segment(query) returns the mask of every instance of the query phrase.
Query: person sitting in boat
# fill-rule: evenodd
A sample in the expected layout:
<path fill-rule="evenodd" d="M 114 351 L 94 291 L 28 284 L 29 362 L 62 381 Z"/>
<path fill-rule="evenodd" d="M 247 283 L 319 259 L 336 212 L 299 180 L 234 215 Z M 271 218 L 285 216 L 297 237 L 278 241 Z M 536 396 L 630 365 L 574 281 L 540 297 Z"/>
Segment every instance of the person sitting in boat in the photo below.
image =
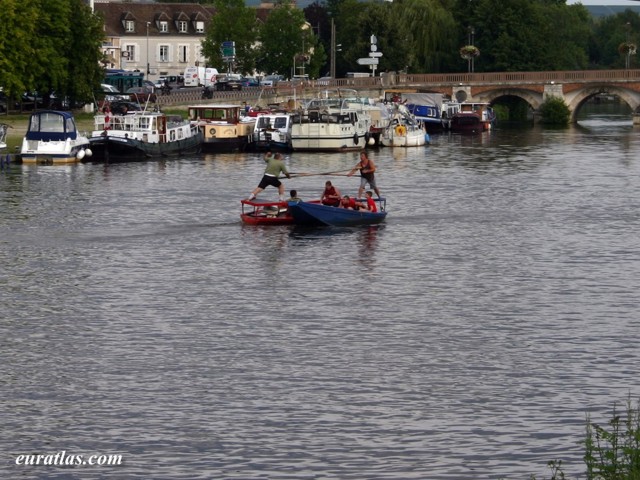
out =
<path fill-rule="evenodd" d="M 291 178 L 290 174 L 285 166 L 282 155 L 276 152 L 275 156 L 271 156 L 269 151 L 265 156 L 265 160 L 267 164 L 264 174 L 258 186 L 253 190 L 248 198 L 249 201 L 254 200 L 258 194 L 268 186 L 270 185 L 278 188 L 280 201 L 284 201 L 284 184 L 278 179 L 278 175 L 282 172 L 287 178 Z"/>
<path fill-rule="evenodd" d="M 347 195 L 346 195 L 341 198 L 340 206 L 347 209 L 358 210 L 360 207 L 360 203 L 355 200 L 357 199 L 353 198 L 352 198 Z"/>
<path fill-rule="evenodd" d="M 372 191 L 368 191 L 365 193 L 366 197 L 366 203 L 362 208 L 372 213 L 377 213 L 378 209 L 376 204 L 372 197 L 373 197 L 373 193 Z"/>
<path fill-rule="evenodd" d="M 340 204 L 341 195 L 338 189 L 334 186 L 333 186 L 331 181 L 326 181 L 324 191 L 321 198 L 321 201 L 323 205 L 338 207 Z"/>
<path fill-rule="evenodd" d="M 293 189 L 291 190 L 290 191 L 290 198 L 286 201 L 293 202 L 300 202 L 303 200 L 297 196 L 297 190 Z"/>

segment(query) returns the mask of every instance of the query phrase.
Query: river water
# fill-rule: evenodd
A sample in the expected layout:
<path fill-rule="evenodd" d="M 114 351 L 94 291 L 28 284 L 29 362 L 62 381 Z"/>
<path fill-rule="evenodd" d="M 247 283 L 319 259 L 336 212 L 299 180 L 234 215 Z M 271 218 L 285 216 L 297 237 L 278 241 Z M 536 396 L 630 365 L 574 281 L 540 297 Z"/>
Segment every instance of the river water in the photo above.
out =
<path fill-rule="evenodd" d="M 15 166 L 0 174 L 0 398 L 2 421 L 0 477 L 68 479 L 516 479 L 549 477 L 548 461 L 560 459 L 569 478 L 585 478 L 582 457 L 586 415 L 603 424 L 610 419 L 613 406 L 639 397 L 640 181 L 640 132 L 632 127 L 630 114 L 610 105 L 587 109 L 579 125 L 566 129 L 502 128 L 477 136 L 434 135 L 428 148 L 372 150 L 378 181 L 390 209 L 386 223 L 376 227 L 303 230 L 291 227 L 248 227 L 239 222 L 240 201 L 258 184 L 264 165 L 258 154 L 221 154 L 146 163 L 63 166 Z M 69 455 L 122 455 L 122 466 L 16 466 L 19 454 L 51 455 L 64 451 Z M 345 171 L 357 162 L 357 154 L 292 154 L 286 159 L 292 172 Z M 357 178 L 309 176 L 285 181 L 304 198 L 317 198 L 327 177 L 345 193 L 356 193 Z M 260 198 L 276 199 L 275 190 L 267 189 Z"/>

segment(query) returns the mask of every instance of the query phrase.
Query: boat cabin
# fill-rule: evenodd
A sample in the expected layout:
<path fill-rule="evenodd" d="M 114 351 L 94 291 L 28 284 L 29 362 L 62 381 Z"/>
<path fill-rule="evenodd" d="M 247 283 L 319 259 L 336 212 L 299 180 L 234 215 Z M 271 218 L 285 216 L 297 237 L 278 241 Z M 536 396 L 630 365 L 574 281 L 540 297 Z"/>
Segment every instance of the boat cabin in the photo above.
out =
<path fill-rule="evenodd" d="M 60 111 L 44 110 L 32 114 L 29 121 L 28 128 L 25 138 L 29 141 L 44 141 L 48 142 L 55 141 L 64 141 L 67 139 L 75 140 L 77 137 L 77 129 L 74 118 L 70 112 Z"/>
<path fill-rule="evenodd" d="M 204 105 L 190 106 L 188 112 L 188 117 L 191 122 L 206 122 L 237 123 L 240 121 L 240 111 L 241 107 L 237 105 L 232 105 Z"/>

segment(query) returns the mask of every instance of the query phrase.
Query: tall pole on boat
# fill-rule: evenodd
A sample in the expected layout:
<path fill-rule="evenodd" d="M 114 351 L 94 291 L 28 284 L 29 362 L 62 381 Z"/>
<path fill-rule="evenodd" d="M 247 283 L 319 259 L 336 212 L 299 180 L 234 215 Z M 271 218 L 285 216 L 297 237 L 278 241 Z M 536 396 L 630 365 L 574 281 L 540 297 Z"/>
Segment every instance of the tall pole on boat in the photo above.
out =
<path fill-rule="evenodd" d="M 147 81 L 149 78 L 150 71 L 149 52 L 149 32 L 150 22 L 146 22 L 146 57 L 147 69 L 146 67 Z"/>

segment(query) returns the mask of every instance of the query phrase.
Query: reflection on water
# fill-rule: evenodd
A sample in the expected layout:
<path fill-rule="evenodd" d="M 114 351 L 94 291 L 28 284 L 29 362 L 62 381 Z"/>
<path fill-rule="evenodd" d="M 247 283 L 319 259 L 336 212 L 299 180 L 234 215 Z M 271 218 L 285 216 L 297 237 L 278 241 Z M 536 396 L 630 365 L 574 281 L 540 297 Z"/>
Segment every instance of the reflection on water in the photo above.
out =
<path fill-rule="evenodd" d="M 570 478 L 585 478 L 581 446 L 587 412 L 599 423 L 608 420 L 612 404 L 638 395 L 637 291 L 640 287 L 639 133 L 613 114 L 598 113 L 567 129 L 499 129 L 475 137 L 435 135 L 427 148 L 371 150 L 382 192 L 388 199 L 389 216 L 383 225 L 355 228 L 248 227 L 240 222 L 240 201 L 258 183 L 265 166 L 260 154 L 207 155 L 162 162 L 54 167 L 14 166 L 0 175 L 0 337 L 3 426 L 2 450 L 10 457 L 23 453 L 120 453 L 126 465 L 112 469 L 15 468 L 11 457 L 0 469 L 2 478 L 103 478 L 112 472 L 119 478 L 185 478 L 488 479 L 548 477 L 547 461 L 561 458 Z M 292 154 L 287 158 L 291 171 L 312 173 L 347 170 L 357 162 L 357 154 Z M 320 196 L 326 176 L 307 176 L 284 181 L 308 199 Z M 344 194 L 357 191 L 358 178 L 330 177 Z M 260 197 L 275 200 L 276 191 L 268 189 Z"/>

